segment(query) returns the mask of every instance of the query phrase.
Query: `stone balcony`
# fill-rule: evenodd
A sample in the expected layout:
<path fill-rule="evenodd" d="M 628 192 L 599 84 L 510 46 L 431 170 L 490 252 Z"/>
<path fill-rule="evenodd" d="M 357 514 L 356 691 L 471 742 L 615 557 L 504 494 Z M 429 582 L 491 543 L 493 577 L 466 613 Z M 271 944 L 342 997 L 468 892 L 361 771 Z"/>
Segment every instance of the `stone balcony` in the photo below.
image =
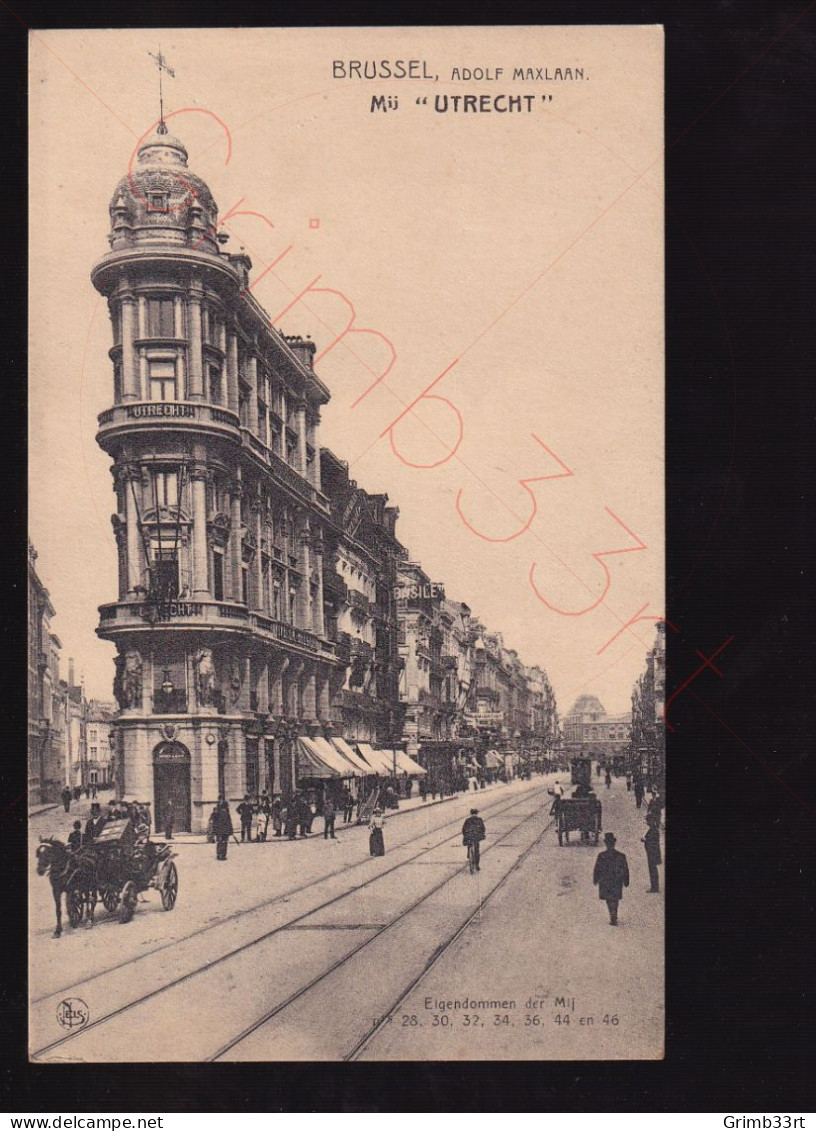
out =
<path fill-rule="evenodd" d="M 107 451 L 110 440 L 135 429 L 141 430 L 172 429 L 203 431 L 223 436 L 229 436 L 235 440 L 239 438 L 239 419 L 237 414 L 221 407 L 200 402 L 177 401 L 169 402 L 157 402 L 129 401 L 117 405 L 99 414 L 98 421 L 99 427 L 96 438 L 101 447 Z"/>
<path fill-rule="evenodd" d="M 122 602 L 99 606 L 100 623 L 96 633 L 104 639 L 112 639 L 122 630 L 151 630 L 162 628 L 197 630 L 202 628 L 216 629 L 264 638 L 271 643 L 278 643 L 301 654 L 305 652 L 313 657 L 335 661 L 336 657 L 335 643 L 298 626 L 272 619 L 243 605 L 230 602 L 185 600 L 166 602 L 158 606 L 139 602 Z"/>

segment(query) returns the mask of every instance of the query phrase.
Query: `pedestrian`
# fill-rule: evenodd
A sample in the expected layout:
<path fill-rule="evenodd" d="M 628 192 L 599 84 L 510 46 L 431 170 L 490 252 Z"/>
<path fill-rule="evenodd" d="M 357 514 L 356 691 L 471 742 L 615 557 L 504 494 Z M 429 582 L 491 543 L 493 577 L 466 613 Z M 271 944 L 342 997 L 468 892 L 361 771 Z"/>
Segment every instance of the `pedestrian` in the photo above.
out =
<path fill-rule="evenodd" d="M 607 903 L 610 919 L 610 925 L 618 926 L 618 906 L 623 894 L 623 887 L 629 887 L 629 870 L 626 856 L 615 849 L 616 837 L 609 831 L 603 838 L 607 849 L 598 855 L 593 872 L 593 883 L 599 887 L 599 898 Z"/>
<path fill-rule="evenodd" d="M 414 781 L 409 777 L 406 781 L 406 800 L 410 800 L 412 795 Z"/>
<path fill-rule="evenodd" d="M 262 842 L 266 842 L 268 837 L 268 830 L 271 814 L 271 805 L 268 793 L 265 790 L 262 795 L 258 807 L 257 830 L 257 839 Z"/>
<path fill-rule="evenodd" d="M 90 788 L 88 784 L 86 784 L 84 788 L 84 791 L 86 800 L 90 799 Z"/>
<path fill-rule="evenodd" d="M 644 788 L 642 780 L 640 778 L 636 778 L 634 782 L 634 791 L 636 808 L 640 809 L 642 805 L 644 797 Z"/>
<path fill-rule="evenodd" d="M 650 819 L 647 816 L 648 830 L 645 836 L 641 839 L 645 849 L 650 881 L 649 893 L 659 893 L 660 888 L 659 879 L 658 865 L 662 863 L 662 858 L 660 846 L 660 828 L 659 817 Z"/>
<path fill-rule="evenodd" d="M 478 809 L 472 808 L 469 816 L 465 821 L 462 828 L 463 846 L 473 845 L 475 869 L 480 871 L 480 842 L 485 838 L 486 830 L 484 822 L 478 814 Z"/>
<path fill-rule="evenodd" d="M 347 785 L 343 791 L 343 818 L 345 824 L 351 823 L 353 819 L 354 799 L 350 789 Z"/>
<path fill-rule="evenodd" d="M 72 851 L 78 851 L 82 845 L 82 826 L 81 821 L 77 820 L 73 824 L 73 830 L 68 837 L 68 848 Z"/>
<path fill-rule="evenodd" d="M 420 796 L 422 803 L 425 803 L 427 796 L 427 785 L 424 778 L 420 778 L 418 786 Z"/>
<path fill-rule="evenodd" d="M 73 800 L 79 801 L 81 796 L 81 787 L 77 785 L 73 790 Z"/>
<path fill-rule="evenodd" d="M 72 797 L 71 789 L 66 785 L 61 792 L 61 796 L 66 814 L 70 813 L 70 808 Z"/>
<path fill-rule="evenodd" d="M 96 784 L 92 782 L 91 789 L 91 799 L 94 800 L 98 797 L 98 789 Z"/>
<path fill-rule="evenodd" d="M 605 785 L 606 789 L 610 789 L 611 785 L 611 773 L 608 767 L 605 772 Z"/>
<path fill-rule="evenodd" d="M 271 817 L 275 837 L 281 837 L 283 828 L 283 809 L 281 799 L 275 798 L 271 807 Z"/>
<path fill-rule="evenodd" d="M 300 794 L 296 796 L 295 805 L 296 822 L 299 834 L 301 838 L 307 837 L 309 821 L 311 814 L 306 798 Z"/>
<path fill-rule="evenodd" d="M 165 839 L 173 839 L 173 833 L 175 814 L 174 800 L 171 796 L 167 802 L 165 808 Z"/>
<path fill-rule="evenodd" d="M 323 804 L 324 834 L 324 839 L 336 839 L 335 830 L 336 809 L 333 799 L 327 794 Z"/>
<path fill-rule="evenodd" d="M 241 804 L 237 805 L 237 811 L 240 817 L 241 823 L 241 842 L 247 841 L 251 843 L 252 839 L 253 806 L 248 794 L 246 794 Z"/>
<path fill-rule="evenodd" d="M 383 856 L 385 852 L 383 828 L 386 819 L 381 808 L 376 806 L 372 815 L 369 826 L 370 833 L 369 840 L 369 848 L 371 856 Z"/>
<path fill-rule="evenodd" d="M 630 792 L 632 788 L 632 780 L 631 775 L 627 774 L 626 777 L 626 787 L 628 792 Z"/>
<path fill-rule="evenodd" d="M 233 826 L 227 801 L 222 798 L 217 804 L 212 816 L 212 827 L 216 842 L 216 859 L 220 861 L 226 861 L 229 839 L 233 832 Z"/>
<path fill-rule="evenodd" d="M 647 821 L 656 818 L 659 824 L 663 805 L 662 800 L 657 790 L 653 790 L 650 794 L 649 801 L 647 807 Z"/>
<path fill-rule="evenodd" d="M 599 778 L 601 775 L 602 769 L 601 764 L 599 761 L 596 765 L 596 774 Z"/>
<path fill-rule="evenodd" d="M 550 816 L 557 816 L 559 811 L 564 792 L 559 780 L 556 780 L 552 789 L 547 791 L 554 797 L 550 811 Z"/>
<path fill-rule="evenodd" d="M 296 838 L 298 829 L 298 819 L 299 811 L 297 795 L 292 795 L 282 813 L 282 817 L 284 821 L 284 830 L 288 839 L 293 840 Z"/>

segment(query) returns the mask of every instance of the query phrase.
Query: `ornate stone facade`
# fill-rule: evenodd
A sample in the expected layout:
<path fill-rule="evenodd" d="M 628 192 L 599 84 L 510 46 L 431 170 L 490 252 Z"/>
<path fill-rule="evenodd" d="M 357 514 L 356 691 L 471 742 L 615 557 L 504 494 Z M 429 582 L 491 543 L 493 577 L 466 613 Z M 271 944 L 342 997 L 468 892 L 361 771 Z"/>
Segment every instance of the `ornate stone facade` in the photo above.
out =
<path fill-rule="evenodd" d="M 329 392 L 312 369 L 314 344 L 279 334 L 247 288 L 251 263 L 247 255 L 226 252 L 217 229 L 217 207 L 208 187 L 188 167 L 185 146 L 162 127 L 140 145 L 133 168 L 118 182 L 110 205 L 110 252 L 93 268 L 92 282 L 107 300 L 112 325 L 113 405 L 99 416 L 98 442 L 112 460 L 119 581 L 117 600 L 101 608 L 98 635 L 116 643 L 116 771 L 119 794 L 151 802 L 158 819 L 173 796 L 178 828 L 202 829 L 220 793 L 232 800 L 265 787 L 286 793 L 297 783 L 294 736 L 331 732 L 330 688 L 343 681 L 346 669 L 326 631 L 323 582 L 325 533 L 331 522 L 329 502 L 321 490 L 318 425 Z"/>

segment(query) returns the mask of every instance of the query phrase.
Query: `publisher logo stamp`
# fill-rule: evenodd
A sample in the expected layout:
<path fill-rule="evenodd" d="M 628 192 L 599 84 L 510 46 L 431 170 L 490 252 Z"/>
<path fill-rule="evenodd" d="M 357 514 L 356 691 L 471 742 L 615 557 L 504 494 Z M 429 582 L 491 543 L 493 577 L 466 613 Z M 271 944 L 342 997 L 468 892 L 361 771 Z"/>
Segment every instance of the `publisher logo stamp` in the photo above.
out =
<path fill-rule="evenodd" d="M 56 1013 L 57 1020 L 62 1027 L 69 1030 L 77 1030 L 86 1026 L 89 1020 L 90 1014 L 88 1006 L 81 998 L 66 998 L 59 1003 Z"/>

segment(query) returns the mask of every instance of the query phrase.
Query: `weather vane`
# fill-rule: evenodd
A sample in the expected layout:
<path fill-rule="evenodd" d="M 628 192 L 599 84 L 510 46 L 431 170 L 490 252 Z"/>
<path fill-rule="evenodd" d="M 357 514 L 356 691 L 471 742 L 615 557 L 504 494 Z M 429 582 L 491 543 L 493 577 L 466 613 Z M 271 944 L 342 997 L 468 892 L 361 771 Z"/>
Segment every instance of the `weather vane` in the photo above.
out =
<path fill-rule="evenodd" d="M 167 133 L 167 128 L 164 121 L 163 102 L 162 72 L 166 71 L 170 77 L 175 77 L 175 73 L 173 69 L 168 66 L 159 46 L 158 55 L 148 51 L 149 56 L 156 62 L 158 70 L 159 76 L 160 114 L 160 120 L 156 131 L 161 134 Z"/>

